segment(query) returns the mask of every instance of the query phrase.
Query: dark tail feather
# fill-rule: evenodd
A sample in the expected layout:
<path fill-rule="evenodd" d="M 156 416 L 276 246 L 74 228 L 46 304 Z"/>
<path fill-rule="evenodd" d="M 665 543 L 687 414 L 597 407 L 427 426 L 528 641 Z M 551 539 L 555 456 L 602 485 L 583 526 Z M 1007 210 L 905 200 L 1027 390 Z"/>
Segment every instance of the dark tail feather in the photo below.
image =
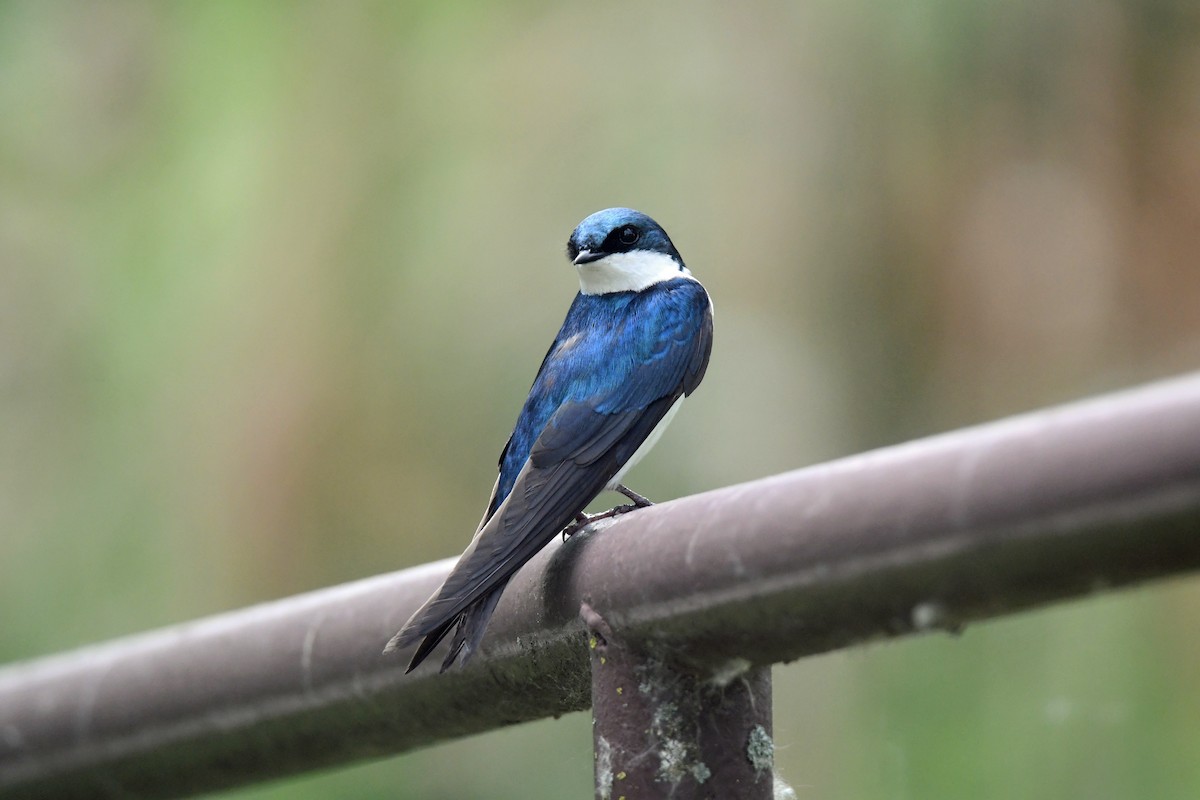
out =
<path fill-rule="evenodd" d="M 414 654 L 406 670 L 406 674 L 412 672 L 431 652 L 445 636 L 449 634 L 452 627 L 457 623 L 461 624 L 461 619 L 458 615 L 447 620 L 424 637 Z"/>
<path fill-rule="evenodd" d="M 508 581 L 504 580 L 470 606 L 445 620 L 424 635 L 406 670 L 406 674 L 412 671 L 423 662 L 442 640 L 454 629 L 454 635 L 449 652 L 442 664 L 440 671 L 445 673 L 458 660 L 460 666 L 465 664 L 477 649 L 487 628 L 487 624 Z M 392 638 L 384 649 L 385 654 L 404 648 L 417 638 L 420 625 L 416 620 L 421 616 L 419 611 L 402 631 Z"/>
<path fill-rule="evenodd" d="M 492 590 L 462 612 L 449 652 L 443 662 L 440 671 L 445 672 L 452 666 L 457 658 L 460 666 L 464 666 L 478 648 L 494 610 L 507 583 L 507 579 L 495 586 Z"/>

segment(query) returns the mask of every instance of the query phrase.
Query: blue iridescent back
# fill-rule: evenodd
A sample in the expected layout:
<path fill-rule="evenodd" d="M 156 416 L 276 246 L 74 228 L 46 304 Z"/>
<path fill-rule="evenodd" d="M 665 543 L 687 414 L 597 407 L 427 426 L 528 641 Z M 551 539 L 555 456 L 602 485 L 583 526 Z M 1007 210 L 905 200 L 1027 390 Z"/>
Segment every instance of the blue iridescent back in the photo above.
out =
<path fill-rule="evenodd" d="M 598 413 L 613 414 L 643 408 L 667 395 L 684 393 L 685 376 L 702 368 L 707 355 L 708 295 L 698 282 L 682 277 L 654 285 L 647 290 L 592 295 L 578 294 L 568 311 L 562 327 L 546 355 L 499 463 L 500 473 L 496 496 L 488 513 L 490 517 L 509 494 L 536 441 L 553 415 L 565 402 L 585 403 Z"/>

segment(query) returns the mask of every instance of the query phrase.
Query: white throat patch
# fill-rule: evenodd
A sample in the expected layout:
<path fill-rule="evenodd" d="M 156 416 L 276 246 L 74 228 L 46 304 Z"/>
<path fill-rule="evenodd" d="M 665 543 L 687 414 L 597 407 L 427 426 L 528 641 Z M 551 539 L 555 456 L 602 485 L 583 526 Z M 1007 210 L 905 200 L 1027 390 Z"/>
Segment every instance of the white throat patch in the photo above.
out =
<path fill-rule="evenodd" d="M 596 261 L 577 265 L 582 294 L 593 295 L 627 291 L 640 291 L 654 284 L 680 277 L 692 278 L 690 271 L 681 267 L 675 260 L 664 254 L 643 250 L 609 255 Z"/>

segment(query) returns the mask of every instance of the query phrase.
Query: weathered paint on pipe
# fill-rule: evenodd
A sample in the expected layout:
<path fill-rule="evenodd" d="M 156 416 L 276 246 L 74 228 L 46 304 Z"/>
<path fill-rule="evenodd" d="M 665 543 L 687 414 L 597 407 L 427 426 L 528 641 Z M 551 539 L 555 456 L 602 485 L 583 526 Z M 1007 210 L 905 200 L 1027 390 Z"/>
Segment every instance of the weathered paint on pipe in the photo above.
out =
<path fill-rule="evenodd" d="M 688 800 L 692 798 L 737 798 L 741 800 L 771 800 L 774 793 L 771 668 L 741 661 L 721 673 L 698 672 L 681 665 L 648 640 L 633 645 L 614 632 L 601 615 L 585 602 L 580 611 L 587 629 L 592 683 L 595 800 Z"/>

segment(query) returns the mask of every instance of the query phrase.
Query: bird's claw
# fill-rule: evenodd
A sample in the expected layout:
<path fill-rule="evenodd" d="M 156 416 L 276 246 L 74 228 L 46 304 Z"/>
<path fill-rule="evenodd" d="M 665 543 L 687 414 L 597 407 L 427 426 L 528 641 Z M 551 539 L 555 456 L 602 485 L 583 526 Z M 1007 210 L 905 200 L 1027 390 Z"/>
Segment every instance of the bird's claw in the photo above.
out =
<path fill-rule="evenodd" d="M 561 532 L 563 542 L 594 522 L 615 517 L 638 509 L 645 506 L 634 504 L 626 504 L 592 515 L 581 513 L 577 514 L 574 521 Z"/>
<path fill-rule="evenodd" d="M 563 542 L 580 531 L 594 520 L 594 518 L 582 512 L 575 515 L 575 521 L 563 529 L 561 533 Z"/>

